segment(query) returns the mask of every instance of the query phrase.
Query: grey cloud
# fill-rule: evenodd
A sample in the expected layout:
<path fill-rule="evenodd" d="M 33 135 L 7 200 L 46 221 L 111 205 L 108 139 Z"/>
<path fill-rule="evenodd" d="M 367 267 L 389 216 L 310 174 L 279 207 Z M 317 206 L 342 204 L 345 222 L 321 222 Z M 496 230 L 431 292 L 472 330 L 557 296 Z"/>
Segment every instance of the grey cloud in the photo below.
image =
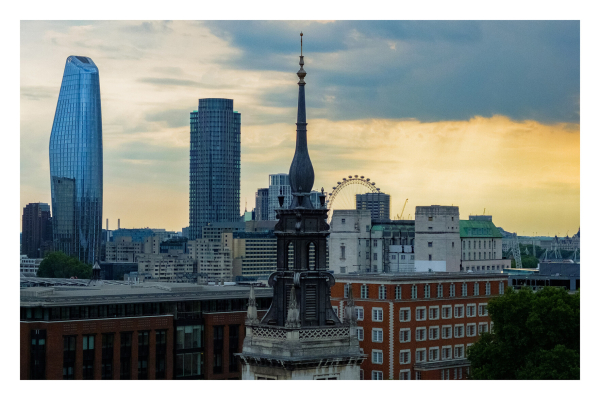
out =
<path fill-rule="evenodd" d="M 189 124 L 190 112 L 192 111 L 192 107 L 186 109 L 171 109 L 162 111 L 154 112 L 146 114 L 146 120 L 152 122 L 165 122 L 168 126 L 172 128 L 177 127 L 188 126 Z"/>
<path fill-rule="evenodd" d="M 43 86 L 22 86 L 20 92 L 21 98 L 32 100 L 43 100 L 48 99 L 53 97 L 58 98 L 58 93 L 57 89 L 53 87 Z"/>

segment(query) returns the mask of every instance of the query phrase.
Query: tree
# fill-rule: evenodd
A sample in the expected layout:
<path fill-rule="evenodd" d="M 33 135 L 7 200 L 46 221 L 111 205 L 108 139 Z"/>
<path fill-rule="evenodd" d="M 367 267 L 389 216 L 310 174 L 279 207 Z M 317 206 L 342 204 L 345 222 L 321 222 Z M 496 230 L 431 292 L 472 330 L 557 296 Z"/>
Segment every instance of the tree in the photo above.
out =
<path fill-rule="evenodd" d="M 44 258 L 40 264 L 37 274 L 38 277 L 57 278 L 65 278 L 76 277 L 82 279 L 89 279 L 92 275 L 92 266 L 88 264 L 81 262 L 77 258 L 71 257 L 62 252 L 51 252 Z"/>
<path fill-rule="evenodd" d="M 547 287 L 535 293 L 529 288 L 522 289 L 518 292 L 509 287 L 504 295 L 490 300 L 488 304 L 488 311 L 494 326 L 492 333 L 483 333 L 479 340 L 468 349 L 467 355 L 471 365 L 471 379 L 580 379 L 580 298 L 579 291 L 572 295 L 562 288 Z"/>

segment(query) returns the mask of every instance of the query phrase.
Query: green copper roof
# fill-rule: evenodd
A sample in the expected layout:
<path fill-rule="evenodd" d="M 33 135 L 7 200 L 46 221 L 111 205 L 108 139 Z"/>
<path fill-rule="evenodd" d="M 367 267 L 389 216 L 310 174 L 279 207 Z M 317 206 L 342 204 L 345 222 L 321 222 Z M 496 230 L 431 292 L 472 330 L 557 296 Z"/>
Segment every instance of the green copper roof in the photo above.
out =
<path fill-rule="evenodd" d="M 491 221 L 463 220 L 459 220 L 460 233 L 460 237 L 485 237 L 502 238 L 502 234 L 500 232 Z"/>

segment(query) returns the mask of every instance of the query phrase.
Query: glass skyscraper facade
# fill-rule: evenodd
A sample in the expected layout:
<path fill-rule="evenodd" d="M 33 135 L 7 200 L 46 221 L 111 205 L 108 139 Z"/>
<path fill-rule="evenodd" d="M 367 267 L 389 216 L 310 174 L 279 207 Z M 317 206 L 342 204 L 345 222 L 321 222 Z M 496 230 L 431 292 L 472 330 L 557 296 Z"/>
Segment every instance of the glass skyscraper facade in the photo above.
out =
<path fill-rule="evenodd" d="M 84 262 L 91 264 L 100 259 L 100 251 L 102 223 L 103 176 L 102 130 L 99 73 L 98 68 L 89 57 L 71 56 L 67 58 L 51 133 L 49 148 L 54 249 L 75 257 Z"/>
<path fill-rule="evenodd" d="M 190 113 L 190 187 L 189 210 L 189 238 L 193 240 L 202 237 L 202 227 L 213 222 L 238 222 L 240 218 L 240 158 L 241 114 L 233 110 L 233 99 L 208 98 L 199 100 L 198 110 Z"/>

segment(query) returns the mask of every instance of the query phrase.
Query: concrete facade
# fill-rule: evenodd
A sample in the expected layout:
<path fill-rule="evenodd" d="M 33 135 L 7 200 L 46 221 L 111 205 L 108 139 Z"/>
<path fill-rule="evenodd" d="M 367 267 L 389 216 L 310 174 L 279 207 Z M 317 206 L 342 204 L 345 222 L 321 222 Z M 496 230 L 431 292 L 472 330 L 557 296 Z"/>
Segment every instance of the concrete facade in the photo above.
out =
<path fill-rule="evenodd" d="M 468 221 L 464 220 L 459 223 L 460 227 L 461 247 L 461 266 L 459 270 L 469 272 L 495 272 L 504 268 L 510 268 L 511 264 L 511 260 L 502 258 L 503 239 L 501 232 L 496 228 L 492 221 L 492 216 L 470 216 Z"/>
<path fill-rule="evenodd" d="M 196 260 L 192 258 L 188 255 L 178 251 L 172 251 L 168 253 L 150 254 L 141 254 L 137 256 L 138 268 L 138 274 L 142 274 L 154 280 L 170 282 L 176 279 L 177 275 L 192 274 L 196 272 Z"/>
<path fill-rule="evenodd" d="M 391 196 L 381 192 L 374 193 L 356 194 L 356 210 L 369 210 L 371 213 L 371 218 L 378 220 L 390 220 L 390 208 Z"/>
<path fill-rule="evenodd" d="M 189 257 L 197 263 L 197 273 L 205 277 L 210 282 L 231 281 L 233 278 L 233 266 L 232 262 L 233 250 L 233 232 L 221 232 L 218 239 L 210 235 L 204 236 L 204 229 L 203 232 L 203 239 L 198 239 L 188 242 Z"/>
<path fill-rule="evenodd" d="M 277 240 L 273 232 L 237 232 L 233 234 L 233 277 L 256 278 L 267 279 L 271 273 L 276 270 L 277 262 Z"/>
<path fill-rule="evenodd" d="M 457 206 L 444 206 L 434 205 L 432 206 L 417 206 L 415 213 L 415 268 L 416 272 L 426 272 L 430 271 L 443 272 L 459 272 L 460 268 L 461 256 L 459 222 L 459 210 Z"/>

